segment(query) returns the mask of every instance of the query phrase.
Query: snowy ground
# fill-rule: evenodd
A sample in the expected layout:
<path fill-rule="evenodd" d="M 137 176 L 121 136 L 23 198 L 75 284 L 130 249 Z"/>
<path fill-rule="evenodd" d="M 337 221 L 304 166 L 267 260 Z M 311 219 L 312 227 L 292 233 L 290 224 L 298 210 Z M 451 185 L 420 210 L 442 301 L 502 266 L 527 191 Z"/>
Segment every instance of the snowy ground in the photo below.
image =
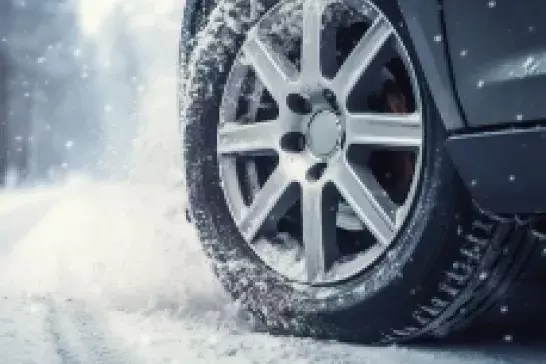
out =
<path fill-rule="evenodd" d="M 253 332 L 219 287 L 203 260 L 192 229 L 184 220 L 184 196 L 182 190 L 174 190 L 154 184 L 108 184 L 82 181 L 63 187 L 0 195 L 0 357 L 3 363 L 214 363 L 316 363 L 380 363 L 384 364 L 407 363 L 536 363 L 545 361 L 546 352 L 505 343 L 495 346 L 470 349 L 440 348 L 372 348 L 291 338 L 281 338 Z"/>

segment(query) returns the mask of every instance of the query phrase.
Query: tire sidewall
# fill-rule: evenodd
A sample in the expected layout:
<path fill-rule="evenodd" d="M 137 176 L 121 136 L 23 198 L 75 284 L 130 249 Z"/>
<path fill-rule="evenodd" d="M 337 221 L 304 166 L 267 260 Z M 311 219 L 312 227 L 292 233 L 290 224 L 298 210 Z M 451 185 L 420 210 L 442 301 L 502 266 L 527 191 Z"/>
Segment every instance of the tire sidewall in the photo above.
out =
<path fill-rule="evenodd" d="M 445 133 L 425 83 L 421 82 L 424 118 L 425 140 L 422 175 L 410 216 L 396 241 L 373 268 L 336 286 L 317 289 L 289 281 L 265 265 L 243 239 L 235 226 L 222 192 L 216 153 L 217 131 L 222 92 L 237 52 L 243 42 L 245 31 L 253 23 L 247 20 L 247 0 L 221 2 L 210 17 L 211 21 L 200 34 L 188 65 L 189 77 L 182 105 L 187 185 L 192 214 L 207 254 L 226 289 L 247 308 L 264 321 L 269 328 L 319 336 L 349 337 L 358 331 L 360 336 L 376 341 L 381 340 L 381 335 L 398 326 L 410 312 L 409 307 L 415 306 L 437 288 L 438 272 L 457 246 L 451 237 L 456 235 L 457 217 L 465 208 L 466 198 L 459 194 L 460 184 L 444 150 Z M 418 79 L 425 79 L 396 8 L 378 3 L 379 7 L 387 14 L 399 32 L 412 59 Z"/>

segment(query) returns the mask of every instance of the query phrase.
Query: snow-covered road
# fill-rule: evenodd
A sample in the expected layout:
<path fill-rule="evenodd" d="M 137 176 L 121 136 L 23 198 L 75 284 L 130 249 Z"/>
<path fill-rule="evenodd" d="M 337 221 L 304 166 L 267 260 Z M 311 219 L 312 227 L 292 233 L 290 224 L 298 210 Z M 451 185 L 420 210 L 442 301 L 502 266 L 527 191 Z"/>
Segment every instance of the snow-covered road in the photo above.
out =
<path fill-rule="evenodd" d="M 98 72 L 104 72 L 102 90 L 108 117 L 104 122 L 110 137 L 105 163 L 113 170 L 127 170 L 139 183 L 107 183 L 78 180 L 57 188 L 44 188 L 13 192 L 0 192 L 0 364 L 143 364 L 177 363 L 182 364 L 371 364 L 546 363 L 546 350 L 516 348 L 516 344 L 499 342 L 496 346 L 461 350 L 454 347 L 430 348 L 375 348 L 303 339 L 275 337 L 254 331 L 218 285 L 204 260 L 192 229 L 184 219 L 184 190 L 164 187 L 180 180 L 180 139 L 176 96 L 179 25 L 182 0 L 81 0 L 82 36 L 94 41 L 99 49 Z M 127 57 L 112 42 L 131 34 L 140 73 L 131 78 L 131 87 L 127 90 L 125 81 L 112 76 Z M 137 118 L 140 122 L 138 136 L 134 141 L 126 137 L 134 131 L 134 118 L 114 113 L 125 106 L 132 92 L 136 89 L 138 96 Z M 127 29 L 115 30 L 104 26 L 109 18 L 127 21 Z M 112 155 L 131 156 L 127 167 L 122 160 L 112 159 Z"/>
<path fill-rule="evenodd" d="M 2 363 L 128 363 L 242 364 L 251 363 L 313 363 L 317 364 L 344 363 L 418 364 L 435 363 L 546 363 L 546 350 L 517 347 L 509 343 L 464 350 L 447 347 L 438 349 L 408 348 L 372 348 L 303 339 L 274 337 L 253 331 L 238 311 L 218 286 L 202 257 L 192 229 L 184 220 L 184 191 L 153 185 L 111 184 L 80 182 L 59 188 L 0 195 L 0 356 Z"/>

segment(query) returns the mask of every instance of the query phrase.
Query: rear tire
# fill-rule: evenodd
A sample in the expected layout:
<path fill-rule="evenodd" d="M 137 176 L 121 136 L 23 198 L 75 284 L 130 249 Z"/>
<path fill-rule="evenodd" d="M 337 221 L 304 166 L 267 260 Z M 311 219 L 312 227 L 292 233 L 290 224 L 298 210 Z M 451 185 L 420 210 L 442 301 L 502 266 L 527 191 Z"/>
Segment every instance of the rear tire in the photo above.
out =
<path fill-rule="evenodd" d="M 248 245 L 237 228 L 226 202 L 219 173 L 217 150 L 217 135 L 224 87 L 238 51 L 253 21 L 248 21 L 251 0 L 220 1 L 194 44 L 198 44 L 183 65 L 184 84 L 181 102 L 181 112 L 184 134 L 186 173 L 191 215 L 197 227 L 202 244 L 226 290 L 262 324 L 271 332 L 374 343 L 397 342 L 427 335 L 443 335 L 468 323 L 475 312 L 486 309 L 499 292 L 510 282 L 527 251 L 521 237 L 522 232 L 512 221 L 492 218 L 476 207 L 463 186 L 444 149 L 445 133 L 420 69 L 416 66 L 423 100 L 425 138 L 421 179 L 413 205 L 404 227 L 388 250 L 372 267 L 361 274 L 331 286 L 319 288 L 289 280 L 266 265 Z M 393 2 L 376 2 L 393 24 L 400 24 L 402 19 Z M 414 64 L 418 62 L 404 28 L 400 26 L 399 32 Z"/>

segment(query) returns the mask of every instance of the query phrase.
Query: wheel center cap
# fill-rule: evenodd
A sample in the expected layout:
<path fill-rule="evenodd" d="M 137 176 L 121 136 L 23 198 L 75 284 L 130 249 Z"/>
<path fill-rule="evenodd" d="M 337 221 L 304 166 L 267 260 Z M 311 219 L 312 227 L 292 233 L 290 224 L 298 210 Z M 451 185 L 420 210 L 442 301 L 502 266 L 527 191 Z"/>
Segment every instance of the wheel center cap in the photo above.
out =
<path fill-rule="evenodd" d="M 338 116 L 333 111 L 325 110 L 317 113 L 312 117 L 308 127 L 307 138 L 307 144 L 312 153 L 321 158 L 327 157 L 342 145 L 343 130 L 342 123 Z"/>

